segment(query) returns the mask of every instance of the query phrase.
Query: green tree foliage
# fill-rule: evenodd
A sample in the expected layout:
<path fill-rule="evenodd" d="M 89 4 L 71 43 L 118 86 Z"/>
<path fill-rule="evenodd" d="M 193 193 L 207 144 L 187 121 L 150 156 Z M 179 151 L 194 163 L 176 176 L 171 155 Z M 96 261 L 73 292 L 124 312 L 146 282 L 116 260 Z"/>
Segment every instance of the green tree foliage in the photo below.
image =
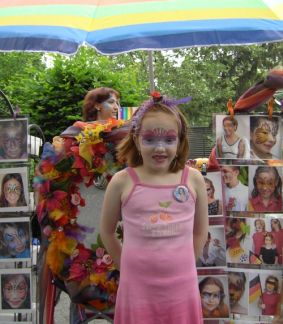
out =
<path fill-rule="evenodd" d="M 93 88 L 104 86 L 111 87 L 121 92 L 122 96 L 121 106 L 133 106 L 142 100 L 142 89 L 146 86 L 140 83 L 137 76 L 139 71 L 132 70 L 126 59 L 117 59 L 100 55 L 93 49 L 82 47 L 76 55 L 72 56 L 65 56 L 57 54 L 52 55 L 52 65 L 43 69 L 39 69 L 35 66 L 30 68 L 29 73 L 24 73 L 20 75 L 15 75 L 12 82 L 5 88 L 10 98 L 13 98 L 13 103 L 19 105 L 23 113 L 29 115 L 32 122 L 38 124 L 43 130 L 48 140 L 57 135 L 76 120 L 81 119 L 82 101 L 87 91 Z"/>
<path fill-rule="evenodd" d="M 14 105 L 19 105 L 23 113 L 30 115 L 32 123 L 38 124 L 43 130 L 48 140 L 57 135 L 76 120 L 81 118 L 82 101 L 87 91 L 95 87 L 104 86 L 112 87 L 118 90 L 122 95 L 121 106 L 136 106 L 149 95 L 149 67 L 147 51 L 139 51 L 113 56 L 105 56 L 101 55 L 91 48 L 81 47 L 77 54 L 72 56 L 65 56 L 57 54 L 47 55 L 53 59 L 53 65 L 44 66 L 44 55 L 37 53 L 0 53 L 0 65 L 8 67 L 0 71 L 1 82 L 0 86 Z M 226 104 L 230 97 L 234 103 L 249 88 L 264 78 L 269 70 L 282 64 L 283 43 L 273 43 L 254 46 L 238 46 L 193 48 L 164 52 L 154 51 L 154 70 L 156 90 L 175 98 L 179 98 L 190 95 L 193 97 L 191 103 L 181 106 L 191 125 L 203 126 L 211 124 L 213 113 L 227 111 Z"/>

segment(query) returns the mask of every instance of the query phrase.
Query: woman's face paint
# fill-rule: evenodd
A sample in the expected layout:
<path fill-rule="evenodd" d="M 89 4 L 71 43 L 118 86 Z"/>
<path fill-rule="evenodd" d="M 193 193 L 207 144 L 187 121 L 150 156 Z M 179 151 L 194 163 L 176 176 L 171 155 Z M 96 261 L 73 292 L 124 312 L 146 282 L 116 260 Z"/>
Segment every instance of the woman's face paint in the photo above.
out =
<path fill-rule="evenodd" d="M 116 96 L 112 95 L 106 101 L 102 102 L 100 106 L 100 110 L 98 112 L 99 119 L 104 120 L 106 120 L 110 118 L 117 118 L 117 115 L 120 108 L 120 103 Z"/>
<path fill-rule="evenodd" d="M 4 284 L 3 291 L 3 295 L 4 299 L 12 309 L 20 309 L 28 296 L 28 287 L 25 279 L 23 275 L 19 275 L 17 274 L 12 278 Z"/>

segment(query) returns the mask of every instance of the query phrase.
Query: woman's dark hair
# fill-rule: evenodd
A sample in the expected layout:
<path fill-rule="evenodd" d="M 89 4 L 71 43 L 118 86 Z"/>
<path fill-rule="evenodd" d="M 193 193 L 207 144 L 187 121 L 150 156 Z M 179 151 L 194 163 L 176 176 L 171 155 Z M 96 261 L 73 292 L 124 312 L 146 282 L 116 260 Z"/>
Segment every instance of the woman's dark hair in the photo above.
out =
<path fill-rule="evenodd" d="M 27 205 L 24 193 L 24 188 L 21 174 L 19 173 L 11 173 L 5 175 L 2 181 L 1 189 L 0 204 L 1 207 L 9 207 L 9 204 L 5 196 L 4 187 L 6 182 L 12 179 L 14 179 L 18 181 L 21 187 L 21 192 L 19 198 L 17 202 L 17 206 L 27 206 Z"/>
<path fill-rule="evenodd" d="M 119 92 L 111 88 L 103 87 L 101 87 L 88 91 L 84 99 L 83 106 L 82 114 L 83 116 L 83 121 L 87 122 L 97 120 L 97 109 L 94 105 L 99 104 L 109 99 L 111 95 L 115 95 L 120 100 L 120 96 Z"/>

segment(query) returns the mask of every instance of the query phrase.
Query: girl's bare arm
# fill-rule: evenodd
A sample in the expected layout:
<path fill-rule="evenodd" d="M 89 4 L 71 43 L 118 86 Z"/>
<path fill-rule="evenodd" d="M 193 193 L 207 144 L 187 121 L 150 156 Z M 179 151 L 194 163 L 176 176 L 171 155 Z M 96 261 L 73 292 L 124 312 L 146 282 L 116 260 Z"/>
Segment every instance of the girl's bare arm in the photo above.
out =
<path fill-rule="evenodd" d="M 197 259 L 202 253 L 204 245 L 207 239 L 208 231 L 208 208 L 206 186 L 203 177 L 199 171 L 195 169 L 190 168 L 190 177 L 192 185 L 196 193 L 196 201 L 194 223 L 193 235 L 195 258 Z"/>
<path fill-rule="evenodd" d="M 100 230 L 100 234 L 103 242 L 107 251 L 111 256 L 114 261 L 119 270 L 120 265 L 121 249 L 121 243 L 117 237 L 116 232 L 116 228 L 117 224 L 120 219 L 121 215 L 121 198 L 123 187 L 123 170 L 114 175 L 107 187 L 105 194 L 104 199 L 101 215 Z"/>

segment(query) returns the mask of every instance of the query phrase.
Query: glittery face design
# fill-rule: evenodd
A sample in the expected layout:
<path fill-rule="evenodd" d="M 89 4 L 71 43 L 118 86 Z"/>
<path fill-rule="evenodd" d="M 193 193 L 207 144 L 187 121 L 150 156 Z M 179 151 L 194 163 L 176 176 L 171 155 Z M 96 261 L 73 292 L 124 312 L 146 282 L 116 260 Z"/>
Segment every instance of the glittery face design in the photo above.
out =
<path fill-rule="evenodd" d="M 12 309 L 20 309 L 25 301 L 27 297 L 28 293 L 28 288 L 27 284 L 23 275 L 19 275 L 17 274 L 4 284 L 3 291 L 3 295 L 4 299 Z"/>
<path fill-rule="evenodd" d="M 15 179 L 9 179 L 4 185 L 4 190 L 5 198 L 10 206 L 16 206 L 21 194 L 22 188 L 20 182 Z"/>
<path fill-rule="evenodd" d="M 6 245 L 11 256 L 15 256 L 21 253 L 26 249 L 27 245 L 27 235 L 24 229 L 22 228 L 17 228 L 12 226 L 8 226 L 4 231 L 3 236 L 4 242 Z"/>
<path fill-rule="evenodd" d="M 157 128 L 155 129 L 142 131 L 141 136 L 141 141 L 144 146 L 151 147 L 163 146 L 164 147 L 169 147 L 169 148 L 175 145 L 177 145 L 178 141 L 178 135 L 176 131 L 172 129 L 166 130 L 161 128 Z"/>
<path fill-rule="evenodd" d="M 274 141 L 274 143 L 276 142 L 276 138 L 278 130 L 278 128 L 276 124 L 266 120 L 263 120 L 260 124 L 255 130 L 255 143 L 257 144 L 261 144 L 266 142 L 270 140 L 270 141 Z"/>

